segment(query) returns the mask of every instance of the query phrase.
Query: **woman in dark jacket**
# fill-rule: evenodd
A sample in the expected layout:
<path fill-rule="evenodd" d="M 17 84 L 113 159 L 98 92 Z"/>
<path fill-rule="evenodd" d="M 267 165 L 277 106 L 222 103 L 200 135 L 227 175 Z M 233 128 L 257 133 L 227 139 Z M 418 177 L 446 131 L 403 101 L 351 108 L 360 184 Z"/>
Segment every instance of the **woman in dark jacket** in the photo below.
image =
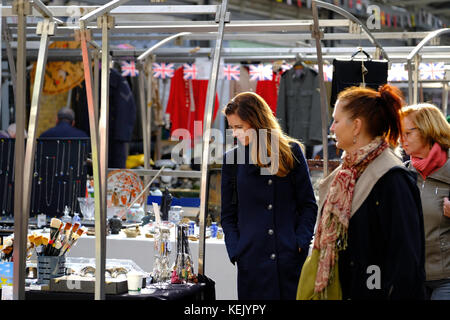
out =
<path fill-rule="evenodd" d="M 269 106 L 260 96 L 251 92 L 238 93 L 223 110 L 234 135 L 238 140 L 238 147 L 226 153 L 222 170 L 221 222 L 225 235 L 225 241 L 230 260 L 233 264 L 237 261 L 238 275 L 238 299 L 245 299 L 295 299 L 296 290 L 299 276 L 311 241 L 316 218 L 317 208 L 306 162 L 299 142 L 283 134 Z"/>
<path fill-rule="evenodd" d="M 337 147 L 344 150 L 343 163 L 321 183 L 319 193 L 319 215 L 313 250 L 319 250 L 317 273 L 314 284 L 314 296 L 319 299 L 327 299 L 327 289 L 331 285 L 335 288 L 334 271 L 337 267 L 342 299 L 424 299 L 424 242 L 423 219 L 419 192 L 415 182 L 415 178 L 402 164 L 401 160 L 393 152 L 390 146 L 396 146 L 401 133 L 400 110 L 403 104 L 401 93 L 397 88 L 386 84 L 377 91 L 370 89 L 354 87 L 345 90 L 339 94 L 333 114 L 334 120 L 330 130 L 336 135 Z"/>

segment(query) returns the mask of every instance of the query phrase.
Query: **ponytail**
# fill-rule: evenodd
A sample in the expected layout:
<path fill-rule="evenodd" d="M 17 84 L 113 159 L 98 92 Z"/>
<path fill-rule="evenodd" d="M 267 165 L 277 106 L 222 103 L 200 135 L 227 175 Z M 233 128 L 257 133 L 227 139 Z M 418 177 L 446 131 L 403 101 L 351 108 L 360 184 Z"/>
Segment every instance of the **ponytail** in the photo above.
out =
<path fill-rule="evenodd" d="M 401 124 L 401 119 L 400 112 L 404 104 L 403 96 L 401 92 L 397 87 L 386 84 L 379 87 L 378 93 L 379 91 L 380 97 L 384 102 L 382 105 L 385 109 L 385 118 L 387 122 L 388 126 L 388 131 L 386 135 L 386 138 L 389 143 L 394 146 L 397 146 L 402 131 Z"/>
<path fill-rule="evenodd" d="M 368 134 L 374 138 L 378 136 L 384 136 L 389 143 L 393 146 L 397 146 L 401 135 L 401 122 L 400 111 L 404 104 L 403 96 L 401 92 L 397 87 L 386 84 L 379 87 L 378 91 L 369 88 L 353 87 L 348 88 L 338 94 L 338 98 L 347 102 L 344 106 L 344 110 L 350 113 L 351 118 L 364 118 Z"/>

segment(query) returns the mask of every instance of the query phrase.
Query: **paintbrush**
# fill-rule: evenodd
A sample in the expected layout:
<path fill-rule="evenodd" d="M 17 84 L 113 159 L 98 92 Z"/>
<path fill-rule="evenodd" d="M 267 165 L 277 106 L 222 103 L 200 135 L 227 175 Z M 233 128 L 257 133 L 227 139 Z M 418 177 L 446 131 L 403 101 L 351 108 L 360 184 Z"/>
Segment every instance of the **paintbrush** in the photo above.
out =
<path fill-rule="evenodd" d="M 35 236 L 34 241 L 36 253 L 38 256 L 42 255 L 43 248 L 42 241 L 42 235 L 40 235 L 36 237 Z"/>
<path fill-rule="evenodd" d="M 61 241 L 64 245 L 64 243 L 69 241 L 70 229 L 72 228 L 72 224 L 69 222 L 68 221 L 65 225 L 61 238 Z"/>
<path fill-rule="evenodd" d="M 55 243 L 55 245 L 53 253 L 54 256 L 59 256 L 62 246 L 62 244 L 60 240 L 57 240 Z"/>
<path fill-rule="evenodd" d="M 54 247 L 54 244 L 58 237 L 62 226 L 62 224 L 61 220 L 56 218 L 52 218 L 51 220 L 50 227 L 50 236 L 48 244 L 44 252 L 45 255 L 51 255 L 52 247 Z"/>
<path fill-rule="evenodd" d="M 67 253 L 73 246 L 76 242 L 82 235 L 85 231 L 83 228 L 79 228 L 76 233 L 72 234 L 70 241 L 66 246 L 62 248 L 62 255 L 60 252 L 60 256 L 61 256 Z"/>

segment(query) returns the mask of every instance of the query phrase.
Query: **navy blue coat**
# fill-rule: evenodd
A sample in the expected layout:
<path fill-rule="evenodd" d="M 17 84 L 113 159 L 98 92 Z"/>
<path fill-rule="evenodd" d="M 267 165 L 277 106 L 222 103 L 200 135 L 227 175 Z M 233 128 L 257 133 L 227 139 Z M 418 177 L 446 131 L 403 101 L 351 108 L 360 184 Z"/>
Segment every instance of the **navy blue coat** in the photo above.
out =
<path fill-rule="evenodd" d="M 317 212 L 317 207 L 305 158 L 299 146 L 295 143 L 292 148 L 293 153 L 298 160 L 294 169 L 285 177 L 261 175 L 258 166 L 249 163 L 237 165 L 237 185 L 238 205 L 232 205 L 233 183 L 233 168 L 232 161 L 237 148 L 226 153 L 222 173 L 221 223 L 225 234 L 225 241 L 228 254 L 232 263 L 237 262 L 238 274 L 238 298 L 242 300 L 249 299 L 268 299 L 272 300 L 287 299 L 295 299 L 298 282 L 302 266 L 305 260 L 313 233 Z M 249 152 L 249 147 L 245 147 L 246 156 Z M 301 254 L 298 248 L 302 248 Z"/>
<path fill-rule="evenodd" d="M 86 133 L 83 131 L 71 126 L 68 122 L 62 121 L 60 121 L 56 126 L 47 130 L 40 135 L 41 138 L 47 137 L 64 138 L 77 138 L 88 137 Z"/>
<path fill-rule="evenodd" d="M 416 185 L 416 178 L 413 174 L 402 167 L 394 167 L 382 176 L 377 182 L 366 199 L 350 220 L 348 232 L 348 244 L 347 249 L 339 254 L 339 273 L 344 299 L 423 299 L 425 274 L 424 263 L 424 229 L 421 203 L 419 191 Z M 373 286 L 376 282 L 374 277 L 376 272 L 368 267 L 378 265 L 380 278 L 379 288 Z M 367 282 L 371 284 L 369 289 Z"/>

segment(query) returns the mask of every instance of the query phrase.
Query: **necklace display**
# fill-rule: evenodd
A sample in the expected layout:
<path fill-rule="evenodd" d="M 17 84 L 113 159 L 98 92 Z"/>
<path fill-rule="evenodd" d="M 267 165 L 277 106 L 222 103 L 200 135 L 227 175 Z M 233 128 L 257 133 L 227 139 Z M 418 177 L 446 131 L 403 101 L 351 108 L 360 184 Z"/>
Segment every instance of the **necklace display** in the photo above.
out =
<path fill-rule="evenodd" d="M 57 215 L 61 215 L 64 207 L 69 206 L 73 212 L 77 212 L 78 204 L 78 196 L 84 196 L 84 191 L 82 187 L 85 182 L 85 178 L 86 171 L 84 168 L 87 151 L 87 142 L 82 140 L 50 140 L 44 139 L 37 142 L 35 157 L 32 161 L 34 166 L 32 179 L 30 215 L 33 216 L 43 212 L 51 216 Z M 0 216 L 13 216 L 14 192 L 15 157 L 14 140 L 8 139 L 0 139 L 0 193 Z"/>
<path fill-rule="evenodd" d="M 58 195 L 57 208 L 56 212 L 59 213 L 60 213 L 60 208 L 59 210 L 60 204 L 60 199 L 61 181 L 58 181 Z"/>
<path fill-rule="evenodd" d="M 2 215 L 6 215 L 7 196 L 7 186 L 8 174 L 6 171 L 4 178 L 3 198 L 2 207 Z"/>
<path fill-rule="evenodd" d="M 64 174 L 64 163 L 65 149 L 65 145 L 63 142 L 62 152 L 61 163 L 61 167 L 60 176 L 63 176 Z M 57 154 L 58 156 L 58 153 Z"/>
<path fill-rule="evenodd" d="M 1 139 L 1 144 L 0 161 L 0 174 L 4 173 L 3 172 L 3 153 L 5 140 L 3 139 Z"/>
<path fill-rule="evenodd" d="M 86 143 L 83 143 L 83 147 L 81 159 L 80 165 L 81 169 L 81 175 L 85 174 L 84 173 L 84 166 L 86 147 Z M 79 175 L 78 177 L 80 177 Z"/>
<path fill-rule="evenodd" d="M 66 187 L 66 183 L 68 182 L 64 181 L 63 182 L 63 200 L 62 204 L 64 208 L 65 207 L 65 203 Z"/>
<path fill-rule="evenodd" d="M 9 172 L 10 158 L 11 150 L 12 142 L 10 141 L 8 141 L 8 146 L 7 161 L 6 171 Z"/>
<path fill-rule="evenodd" d="M 11 177 L 13 183 L 15 179 L 15 152 L 13 156 L 12 172 L 12 176 Z"/>
<path fill-rule="evenodd" d="M 53 159 L 53 170 L 50 177 L 53 177 L 55 173 L 56 167 L 56 157 L 52 157 L 46 156 L 46 170 L 45 175 L 46 179 L 45 184 L 45 194 L 46 192 L 45 200 L 48 208 L 51 204 L 51 200 L 53 196 L 53 192 L 54 180 L 56 179 L 51 178 L 50 197 L 49 199 L 48 194 L 48 182 L 49 178 L 48 173 L 49 173 L 48 168 L 49 159 Z"/>
<path fill-rule="evenodd" d="M 12 191 L 12 184 L 9 184 L 8 187 L 8 191 L 9 195 L 8 200 L 7 212 L 8 212 L 10 216 L 12 216 L 11 207 L 11 201 L 13 196 Z"/>
<path fill-rule="evenodd" d="M 80 161 L 81 153 L 81 140 L 79 140 L 78 145 L 78 151 L 77 168 L 77 178 L 81 177 L 80 176 L 80 169 L 81 165 Z"/>
<path fill-rule="evenodd" d="M 69 175 L 70 161 L 71 146 L 71 142 L 69 139 L 68 144 L 68 150 L 67 165 L 67 173 L 65 174 Z"/>

